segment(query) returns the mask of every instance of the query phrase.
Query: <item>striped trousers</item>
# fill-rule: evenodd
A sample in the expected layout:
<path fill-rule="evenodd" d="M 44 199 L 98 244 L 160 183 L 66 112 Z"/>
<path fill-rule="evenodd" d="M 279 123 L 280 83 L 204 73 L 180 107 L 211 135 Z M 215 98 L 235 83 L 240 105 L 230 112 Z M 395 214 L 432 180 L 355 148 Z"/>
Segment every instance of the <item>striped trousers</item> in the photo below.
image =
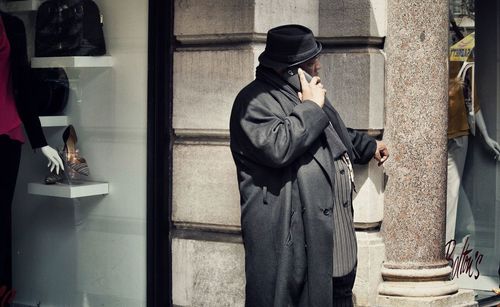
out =
<path fill-rule="evenodd" d="M 356 238 L 353 220 L 352 195 L 352 181 L 353 177 L 352 168 L 348 159 L 344 157 L 334 161 L 335 169 L 334 198 L 334 207 L 332 211 L 333 225 L 333 249 L 332 253 L 333 265 L 332 280 L 333 290 L 333 307 L 348 307 L 353 306 L 352 295 L 352 289 L 355 281 L 357 258 L 357 247 Z"/>

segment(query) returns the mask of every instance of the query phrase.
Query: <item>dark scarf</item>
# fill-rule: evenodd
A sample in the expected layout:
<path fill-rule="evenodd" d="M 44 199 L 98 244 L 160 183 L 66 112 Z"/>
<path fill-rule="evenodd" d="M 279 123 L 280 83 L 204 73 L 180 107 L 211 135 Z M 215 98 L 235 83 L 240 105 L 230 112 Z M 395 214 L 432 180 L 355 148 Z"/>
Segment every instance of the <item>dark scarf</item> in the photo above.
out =
<path fill-rule="evenodd" d="M 354 160 L 354 154 L 352 145 L 348 131 L 346 127 L 335 108 L 331 104 L 327 98 L 325 98 L 325 103 L 323 109 L 329 119 L 331 124 L 324 130 L 326 137 L 326 141 L 334 159 L 338 158 L 346 152 L 347 152 L 351 160 Z M 300 99 L 298 98 L 297 91 L 272 69 L 262 66 L 258 66 L 256 70 L 256 79 L 269 84 L 288 98 L 295 104 L 301 103 Z M 281 99 L 271 93 L 274 98 L 279 101 Z"/>

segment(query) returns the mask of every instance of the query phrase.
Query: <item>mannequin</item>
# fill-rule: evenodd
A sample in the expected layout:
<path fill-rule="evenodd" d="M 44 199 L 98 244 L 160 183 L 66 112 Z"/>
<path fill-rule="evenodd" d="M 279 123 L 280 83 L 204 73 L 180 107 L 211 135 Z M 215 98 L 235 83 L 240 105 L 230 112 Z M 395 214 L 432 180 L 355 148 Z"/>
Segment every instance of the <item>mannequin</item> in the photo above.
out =
<path fill-rule="evenodd" d="M 33 150 L 39 149 L 48 160 L 49 171 L 58 173 L 63 170 L 63 163 L 56 150 L 47 144 L 39 119 L 30 106 L 32 100 L 29 96 L 31 92 L 29 88 L 30 84 L 26 44 L 26 36 L 23 22 L 16 17 L 0 12 L 0 289 L 12 290 L 12 268 L 11 245 L 12 219 L 11 215 L 12 203 L 16 182 L 21 153 L 21 146 L 25 140 L 21 123 L 23 124 Z"/>
<path fill-rule="evenodd" d="M 461 185 L 461 181 L 466 158 L 469 136 L 474 127 L 469 127 L 467 120 L 467 111 L 465 106 L 463 82 L 456 78 L 464 62 L 454 61 L 450 61 L 449 74 L 450 81 L 449 88 L 449 107 L 448 114 L 449 118 L 448 133 L 448 171 L 447 194 L 446 236 L 446 243 L 455 238 L 455 233 L 457 212 L 459 200 L 459 196 L 464 209 L 470 211 L 469 216 L 473 217 L 470 207 L 470 203 Z M 473 87 L 475 128 L 476 126 L 480 132 L 487 146 L 494 154 L 494 160 L 500 159 L 500 145 L 489 136 L 474 88 Z M 472 218 L 469 222 L 469 226 L 474 230 L 474 222 Z M 468 70 L 472 73 L 473 68 Z"/>

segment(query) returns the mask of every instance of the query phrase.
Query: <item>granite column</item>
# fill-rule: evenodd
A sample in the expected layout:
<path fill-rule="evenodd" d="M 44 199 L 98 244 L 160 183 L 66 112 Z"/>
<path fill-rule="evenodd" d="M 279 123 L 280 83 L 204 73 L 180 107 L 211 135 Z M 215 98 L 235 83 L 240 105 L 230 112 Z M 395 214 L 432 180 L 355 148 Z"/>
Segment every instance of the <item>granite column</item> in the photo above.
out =
<path fill-rule="evenodd" d="M 382 269 L 383 282 L 379 288 L 378 306 L 441 306 L 435 302 L 440 300 L 444 306 L 474 305 L 470 292 L 458 292 L 458 285 L 449 279 L 451 270 L 444 256 L 446 196 L 448 66 L 448 1 L 440 0 L 406 1 L 402 0 L 388 0 L 388 25 L 386 45 L 386 120 L 385 139 L 391 150 L 392 156 L 386 166 L 387 182 L 385 197 L 384 219 L 382 229 L 386 246 L 386 260 Z"/>

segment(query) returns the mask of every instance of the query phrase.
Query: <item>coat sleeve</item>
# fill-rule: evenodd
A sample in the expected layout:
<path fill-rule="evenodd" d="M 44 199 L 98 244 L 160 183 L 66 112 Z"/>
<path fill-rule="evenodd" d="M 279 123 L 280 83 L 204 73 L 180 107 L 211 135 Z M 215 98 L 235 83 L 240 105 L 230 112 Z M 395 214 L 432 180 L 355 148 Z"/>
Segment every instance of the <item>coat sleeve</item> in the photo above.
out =
<path fill-rule="evenodd" d="M 377 147 L 375 139 L 371 137 L 364 133 L 362 133 L 350 128 L 347 128 L 351 141 L 353 145 L 355 158 L 353 162 L 357 164 L 365 164 L 369 162 L 373 157 L 375 153 Z"/>
<path fill-rule="evenodd" d="M 16 101 L 16 107 L 19 115 L 23 123 L 31 145 L 33 149 L 42 147 L 48 144 L 47 143 L 41 125 L 40 121 L 34 109 L 33 103 L 34 99 L 31 86 L 32 82 L 30 69 L 27 55 L 26 36 L 25 28 L 23 23 L 20 19 L 10 16 L 5 16 L 11 24 L 9 28 L 11 33 L 8 33 L 9 41 L 11 45 L 11 65 L 14 96 Z"/>
<path fill-rule="evenodd" d="M 288 165 L 305 152 L 319 136 L 327 126 L 329 122 L 328 117 L 318 105 L 311 101 L 305 101 L 295 106 L 289 116 L 283 113 L 278 102 L 269 95 L 262 94 L 252 98 L 247 98 L 240 94 L 236 99 L 231 118 L 231 139 L 232 145 L 237 142 L 238 146 L 232 146 L 235 153 L 243 156 L 268 167 L 279 168 Z"/>

